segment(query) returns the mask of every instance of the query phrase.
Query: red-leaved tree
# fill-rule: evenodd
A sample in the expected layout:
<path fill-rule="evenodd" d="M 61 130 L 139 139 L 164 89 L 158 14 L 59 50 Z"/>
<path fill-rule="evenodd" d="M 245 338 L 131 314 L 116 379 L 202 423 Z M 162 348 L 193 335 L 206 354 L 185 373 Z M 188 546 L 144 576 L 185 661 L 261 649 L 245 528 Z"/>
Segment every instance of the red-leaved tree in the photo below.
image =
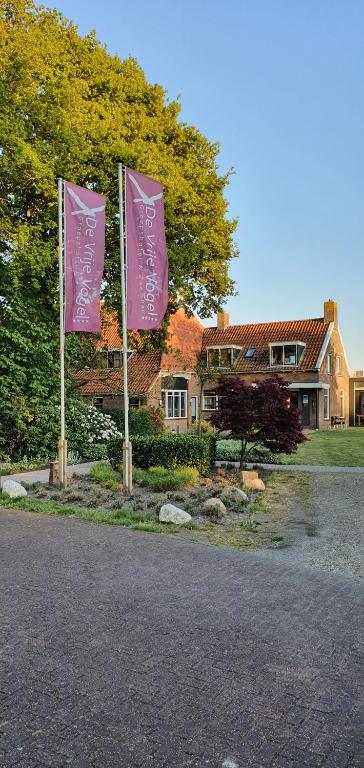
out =
<path fill-rule="evenodd" d="M 228 431 L 232 437 L 241 440 L 240 466 L 243 467 L 244 463 L 252 452 L 259 457 L 260 449 L 264 448 L 268 449 L 273 453 L 285 453 L 290 454 L 296 451 L 299 444 L 305 441 L 300 416 L 299 410 L 291 401 L 288 383 L 277 375 L 270 378 L 250 384 L 243 380 L 235 377 L 225 377 L 220 380 L 216 392 L 218 396 L 218 410 L 212 414 L 211 421 L 219 431 Z"/>

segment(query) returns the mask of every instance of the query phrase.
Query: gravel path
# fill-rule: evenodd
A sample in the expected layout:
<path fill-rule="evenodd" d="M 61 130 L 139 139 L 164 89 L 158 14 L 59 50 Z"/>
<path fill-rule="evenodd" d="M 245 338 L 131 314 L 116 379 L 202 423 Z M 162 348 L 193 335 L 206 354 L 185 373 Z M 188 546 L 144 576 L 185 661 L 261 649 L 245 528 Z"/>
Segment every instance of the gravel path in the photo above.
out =
<path fill-rule="evenodd" d="M 282 532 L 284 541 L 278 549 L 261 550 L 261 555 L 282 562 L 294 565 L 314 567 L 328 571 L 337 571 L 349 576 L 364 577 L 364 475 L 345 473 L 329 473 L 308 473 L 294 479 L 294 493 L 285 495 L 285 485 L 281 487 L 282 503 L 288 505 L 287 521 Z"/>
<path fill-rule="evenodd" d="M 33 483 L 39 482 L 47 484 L 49 480 L 49 469 L 42 469 L 8 475 L 5 475 L 0 478 L 0 488 L 6 479 L 10 479 L 20 483 L 32 484 Z M 67 473 L 70 477 L 75 473 L 82 475 L 87 475 L 95 462 L 88 462 L 69 466 Z"/>
<path fill-rule="evenodd" d="M 362 656 L 363 593 L 359 580 L 280 564 L 256 555 L 197 545 L 183 540 L 61 518 L 4 510 L 0 512 L 1 609 L 2 750 L 0 764 L 1 768 L 63 768 L 307 768 L 361 768 L 364 754 L 360 728 L 360 705 L 363 699 Z"/>

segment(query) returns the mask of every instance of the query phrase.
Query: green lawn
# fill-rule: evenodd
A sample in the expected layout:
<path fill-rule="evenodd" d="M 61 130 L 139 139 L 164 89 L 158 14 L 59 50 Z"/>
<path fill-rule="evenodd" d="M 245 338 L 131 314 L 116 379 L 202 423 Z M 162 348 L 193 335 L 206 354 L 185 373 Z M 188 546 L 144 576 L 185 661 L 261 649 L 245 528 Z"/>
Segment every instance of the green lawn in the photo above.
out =
<path fill-rule="evenodd" d="M 364 428 L 352 429 L 342 430 L 330 430 L 311 433 L 307 435 L 307 442 L 298 447 L 298 452 L 289 456 L 285 455 L 277 456 L 277 463 L 292 464 L 306 464 L 340 466 L 364 466 Z"/>
<path fill-rule="evenodd" d="M 307 434 L 307 441 L 299 447 L 297 453 L 290 455 L 281 454 L 276 456 L 267 453 L 267 458 L 263 459 L 263 463 L 292 464 L 307 464 L 333 466 L 364 466 L 364 428 L 358 429 L 351 428 L 346 430 L 326 430 Z M 223 461 L 237 461 L 239 457 L 240 441 L 232 439 L 228 440 L 218 440 L 217 445 L 217 459 Z"/>

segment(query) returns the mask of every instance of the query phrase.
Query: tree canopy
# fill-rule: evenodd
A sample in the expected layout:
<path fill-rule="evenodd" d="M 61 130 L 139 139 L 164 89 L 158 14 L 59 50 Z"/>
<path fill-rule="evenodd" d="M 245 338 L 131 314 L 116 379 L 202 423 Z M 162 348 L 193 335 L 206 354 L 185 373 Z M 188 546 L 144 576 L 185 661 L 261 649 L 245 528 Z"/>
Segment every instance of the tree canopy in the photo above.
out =
<path fill-rule="evenodd" d="M 165 188 L 165 218 L 170 271 L 170 313 L 179 305 L 204 317 L 212 313 L 234 289 L 228 274 L 229 261 L 236 254 L 232 239 L 236 222 L 228 219 L 224 192 L 230 176 L 218 172 L 219 145 L 210 142 L 199 130 L 180 121 L 180 103 L 169 100 L 161 85 L 149 84 L 138 62 L 131 57 L 123 61 L 108 52 L 92 33 L 82 37 L 74 24 L 54 10 L 36 6 L 32 0 L 0 0 L 0 320 L 3 335 L 0 362 L 1 395 L 0 422 L 19 425 L 18 443 L 40 400 L 56 397 L 58 384 L 58 348 L 57 178 L 61 177 L 81 185 L 92 184 L 94 189 L 108 196 L 104 296 L 107 308 L 120 310 L 120 268 L 119 264 L 117 163 L 121 162 L 162 182 Z M 67 339 L 67 348 L 74 360 L 82 358 L 82 343 L 87 350 L 89 339 L 76 339 L 72 333 Z M 147 344 L 163 345 L 167 324 L 160 333 L 152 332 L 144 338 Z"/>
<path fill-rule="evenodd" d="M 121 162 L 162 182 L 165 188 L 165 218 L 170 271 L 170 310 L 174 310 L 177 301 L 189 311 L 198 311 L 202 317 L 216 310 L 233 287 L 228 275 L 228 264 L 234 253 L 232 236 L 236 224 L 228 218 L 224 191 L 230 174 L 219 175 L 217 164 L 219 145 L 210 142 L 199 130 L 179 120 L 180 103 L 168 100 L 161 85 L 149 84 L 136 59 L 119 60 L 97 41 L 94 33 L 81 37 L 76 26 L 56 11 L 37 6 L 30 0 L 0 0 L 0 175 L 1 259 L 21 280 L 25 275 L 28 285 L 50 305 L 56 301 L 57 277 L 56 245 L 57 227 L 57 176 L 82 185 L 93 183 L 95 190 L 108 196 L 105 277 L 105 297 L 111 305 L 119 306 L 119 270 L 117 212 L 117 163 Z"/>
<path fill-rule="evenodd" d="M 218 410 L 211 415 L 211 421 L 218 430 L 229 432 L 231 436 L 241 440 L 240 464 L 242 468 L 244 463 L 252 452 L 259 457 L 260 449 L 265 448 L 274 453 L 285 453 L 290 454 L 296 451 L 299 444 L 305 441 L 300 416 L 299 410 L 291 401 L 288 383 L 276 374 L 270 378 L 261 380 L 252 384 L 234 376 L 221 378 L 216 391 L 218 398 Z"/>

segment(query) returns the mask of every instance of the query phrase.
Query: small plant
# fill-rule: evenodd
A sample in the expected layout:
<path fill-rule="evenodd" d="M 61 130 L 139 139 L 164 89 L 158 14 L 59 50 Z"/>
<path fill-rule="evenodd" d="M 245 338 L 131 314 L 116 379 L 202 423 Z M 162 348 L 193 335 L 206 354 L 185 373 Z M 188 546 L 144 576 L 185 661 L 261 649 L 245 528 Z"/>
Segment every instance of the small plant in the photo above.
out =
<path fill-rule="evenodd" d="M 79 492 L 72 490 L 71 491 L 68 495 L 67 498 L 68 503 L 69 502 L 79 502 L 83 501 L 83 494 Z"/>
<path fill-rule="evenodd" d="M 82 458 L 78 451 L 72 450 L 71 449 L 68 453 L 68 464 L 71 465 L 80 463 Z"/>
<path fill-rule="evenodd" d="M 95 465 L 91 467 L 89 475 L 90 479 L 102 486 L 113 491 L 121 491 L 122 489 L 121 479 L 119 473 L 112 468 L 109 463 L 105 461 L 96 463 Z"/>
<path fill-rule="evenodd" d="M 213 429 L 210 422 L 207 420 L 202 420 L 200 421 L 196 421 L 192 424 L 191 428 L 191 432 L 195 434 L 200 435 L 213 434 Z"/>
<path fill-rule="evenodd" d="M 167 469 L 160 467 L 152 467 L 148 470 L 144 470 L 134 467 L 133 470 L 133 480 L 137 483 L 148 488 L 153 491 L 170 491 L 179 489 L 196 483 L 198 479 L 198 471 L 192 467 L 181 467 L 174 469 Z"/>
<path fill-rule="evenodd" d="M 239 524 L 241 529 L 246 531 L 249 532 L 256 532 L 257 530 L 258 525 L 257 523 L 252 516 L 249 516 L 247 520 Z"/>

